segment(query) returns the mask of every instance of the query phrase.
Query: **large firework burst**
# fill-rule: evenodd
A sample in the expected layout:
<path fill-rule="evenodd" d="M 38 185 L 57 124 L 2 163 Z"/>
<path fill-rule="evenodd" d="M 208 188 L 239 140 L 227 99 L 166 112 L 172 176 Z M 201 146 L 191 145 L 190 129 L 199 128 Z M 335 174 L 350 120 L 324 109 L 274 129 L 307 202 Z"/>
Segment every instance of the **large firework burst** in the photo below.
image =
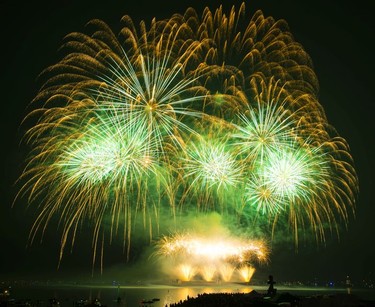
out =
<path fill-rule="evenodd" d="M 135 215 L 143 214 L 142 222 L 151 239 L 153 226 L 158 224 L 162 212 L 170 217 L 182 216 L 190 210 L 219 212 L 225 216 L 234 216 L 245 227 L 244 221 L 264 219 L 271 222 L 272 234 L 283 220 L 291 225 L 296 242 L 298 242 L 298 228 L 311 229 L 319 240 L 324 240 L 326 229 L 338 228 L 339 222 L 348 223 L 348 211 L 353 210 L 358 183 L 348 145 L 329 124 L 318 100 L 318 84 L 310 57 L 293 38 L 285 21 L 265 18 L 259 10 L 248 20 L 243 3 L 238 10 L 234 8 L 226 15 L 221 7 L 214 11 L 206 8 L 200 17 L 191 7 L 183 15 L 175 14 L 172 18 L 159 21 L 153 19 L 148 29 L 143 21 L 137 27 L 129 16 L 122 17 L 123 26 L 117 37 L 103 21 L 93 20 L 88 23 L 89 33 L 72 33 L 66 36 L 64 47 L 66 54 L 58 63 L 46 69 L 41 76 L 45 81 L 34 101 L 35 108 L 25 119 L 37 119 L 24 136 L 31 148 L 30 158 L 20 179 L 22 183 L 19 196 L 27 195 L 29 203 L 40 203 L 40 212 L 30 234 L 31 238 L 46 227 L 53 216 L 59 216 L 63 225 L 60 258 L 69 239 L 73 244 L 78 226 L 83 221 L 93 222 L 94 263 L 99 239 L 105 237 L 104 220 L 110 217 L 109 239 L 120 234 L 129 254 Z"/>

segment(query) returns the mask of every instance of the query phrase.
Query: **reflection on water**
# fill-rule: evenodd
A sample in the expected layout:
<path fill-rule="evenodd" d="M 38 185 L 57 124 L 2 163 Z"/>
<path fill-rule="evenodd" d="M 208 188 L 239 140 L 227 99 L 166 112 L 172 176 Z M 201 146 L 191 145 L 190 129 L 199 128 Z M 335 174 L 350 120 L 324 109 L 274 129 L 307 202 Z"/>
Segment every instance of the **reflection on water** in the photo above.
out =
<path fill-rule="evenodd" d="M 61 285 L 57 286 L 26 287 L 14 288 L 12 290 L 11 296 L 18 300 L 29 300 L 35 304 L 37 301 L 39 306 L 48 306 L 49 299 L 54 298 L 60 302 L 60 306 L 73 306 L 76 302 L 84 300 L 91 301 L 98 299 L 103 305 L 120 307 L 131 306 L 142 306 L 142 301 L 151 301 L 154 299 L 160 299 L 151 303 L 146 306 L 163 307 L 170 304 L 185 300 L 190 297 L 194 297 L 202 293 L 247 293 L 252 291 L 253 289 L 247 286 L 233 284 L 227 285 L 213 284 L 215 285 L 183 286 L 185 285 L 175 286 L 134 286 L 128 287 L 122 286 L 118 287 L 112 286 L 105 287 L 85 286 L 65 286 Z"/>
<path fill-rule="evenodd" d="M 202 287 L 188 287 L 169 289 L 166 294 L 161 301 L 163 301 L 160 306 L 165 306 L 166 304 L 170 304 L 185 300 L 190 297 L 195 297 L 199 294 L 206 293 L 249 293 L 254 289 L 247 287 L 232 285 L 232 287 L 228 286 L 224 286 Z"/>
<path fill-rule="evenodd" d="M 232 284 L 234 283 L 222 284 L 213 283 L 204 285 L 184 284 L 177 286 L 164 285 L 141 286 L 71 286 L 62 285 L 56 286 L 40 286 L 13 288 L 11 294 L 12 297 L 18 300 L 31 300 L 33 303 L 38 302 L 38 306 L 49 306 L 49 299 L 54 298 L 59 301 L 61 307 L 77 305 L 75 303 L 81 300 L 86 300 L 91 301 L 98 299 L 104 305 L 110 307 L 146 306 L 157 307 L 164 307 L 170 304 L 185 300 L 190 297 L 195 297 L 199 294 L 206 293 L 248 293 L 254 290 L 261 293 L 265 293 L 268 286 L 250 286 L 242 284 Z M 324 294 L 345 293 L 346 289 L 322 288 L 308 288 L 278 287 L 278 292 L 288 292 L 297 295 L 311 295 Z M 353 294 L 365 299 L 375 299 L 374 290 L 358 289 L 353 289 Z M 158 299 L 151 303 L 142 305 L 142 301 L 151 301 L 154 299 Z"/>

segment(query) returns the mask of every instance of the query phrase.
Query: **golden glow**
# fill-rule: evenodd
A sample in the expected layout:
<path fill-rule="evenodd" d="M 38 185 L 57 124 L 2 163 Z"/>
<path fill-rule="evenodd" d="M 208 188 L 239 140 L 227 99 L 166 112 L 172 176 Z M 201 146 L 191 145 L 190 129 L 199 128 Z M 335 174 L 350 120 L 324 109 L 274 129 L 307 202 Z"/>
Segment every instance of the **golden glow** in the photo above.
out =
<path fill-rule="evenodd" d="M 238 270 L 240 274 L 245 282 L 250 282 L 251 279 L 256 269 L 250 266 L 246 265 L 244 266 L 243 266 Z"/>
<path fill-rule="evenodd" d="M 190 281 L 194 276 L 198 276 L 206 281 L 211 281 L 219 279 L 223 281 L 228 282 L 232 280 L 234 272 L 238 271 L 242 281 L 248 282 L 256 269 L 248 263 L 265 262 L 268 258 L 268 250 L 264 243 L 257 241 L 247 240 L 236 237 L 221 237 L 208 235 L 204 236 L 184 234 L 165 237 L 159 241 L 157 253 L 162 261 L 167 261 L 169 267 L 175 267 L 171 274 L 184 281 Z"/>

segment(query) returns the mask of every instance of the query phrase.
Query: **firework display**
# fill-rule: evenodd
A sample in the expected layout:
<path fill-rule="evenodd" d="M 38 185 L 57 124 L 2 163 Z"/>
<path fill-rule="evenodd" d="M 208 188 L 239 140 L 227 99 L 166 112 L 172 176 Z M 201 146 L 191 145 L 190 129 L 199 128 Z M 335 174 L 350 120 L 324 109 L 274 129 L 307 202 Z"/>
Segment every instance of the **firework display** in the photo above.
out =
<path fill-rule="evenodd" d="M 255 270 L 251 265 L 253 262 L 262 262 L 267 261 L 268 254 L 268 250 L 263 242 L 246 240 L 236 237 L 202 236 L 187 234 L 181 234 L 170 237 L 163 237 L 159 242 L 157 253 L 161 256 L 170 258 L 173 264 L 170 266 L 176 277 L 183 281 L 189 281 L 193 279 L 195 275 L 199 275 L 205 281 L 212 281 L 219 278 L 224 281 L 230 281 L 235 270 L 236 270 L 242 281 L 249 282 Z"/>
<path fill-rule="evenodd" d="M 101 20 L 92 20 L 87 25 L 87 33 L 74 32 L 65 36 L 62 59 L 41 73 L 44 82 L 24 122 L 28 127 L 24 138 L 31 149 L 25 169 L 20 178 L 22 184 L 18 197 L 27 197 L 29 204 L 38 204 L 39 213 L 30 234 L 31 240 L 44 231 L 52 218 L 58 217 L 62 226 L 60 259 L 69 243 L 73 244 L 82 224 L 89 224 L 93 232 L 93 261 L 105 242 L 121 239 L 127 254 L 131 252 L 131 239 L 138 224 L 142 225 L 144 236 L 154 239 L 163 234 L 159 226 L 162 218 L 170 221 L 170 229 L 178 229 L 178 222 L 188 213 L 204 214 L 214 212 L 239 223 L 233 227 L 249 228 L 256 223 L 266 224 L 272 237 L 281 225 L 289 225 L 292 236 L 297 244 L 301 229 L 312 232 L 317 240 L 325 240 L 326 231 L 339 230 L 339 225 L 347 223 L 354 206 L 358 183 L 348 144 L 329 123 L 318 99 L 319 86 L 310 57 L 299 43 L 295 42 L 286 22 L 266 17 L 259 11 L 248 17 L 244 4 L 225 13 L 221 7 L 213 11 L 206 8 L 201 15 L 191 8 L 168 19 L 134 24 L 129 16 L 122 17 L 120 30 L 117 35 Z M 223 241 L 224 246 L 205 244 L 209 255 L 216 254 L 233 259 L 220 259 L 221 267 L 206 267 L 200 274 L 210 281 L 217 270 L 223 270 L 224 280 L 236 269 L 249 281 L 254 269 L 245 261 L 240 260 L 242 254 L 260 257 L 261 249 L 255 245 L 240 248 Z M 197 253 L 196 246 L 203 243 L 190 238 L 182 243 L 174 236 L 165 239 L 162 252 L 177 250 L 181 253 Z M 187 263 L 182 268 L 186 279 L 190 279 L 200 270 Z"/>

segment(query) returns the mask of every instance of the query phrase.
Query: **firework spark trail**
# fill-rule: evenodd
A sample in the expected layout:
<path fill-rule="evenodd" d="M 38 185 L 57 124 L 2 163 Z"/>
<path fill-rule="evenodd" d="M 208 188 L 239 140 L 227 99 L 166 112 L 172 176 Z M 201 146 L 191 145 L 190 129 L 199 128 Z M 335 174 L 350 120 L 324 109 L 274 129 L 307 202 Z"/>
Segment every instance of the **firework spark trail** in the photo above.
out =
<path fill-rule="evenodd" d="M 46 69 L 40 76 L 46 80 L 32 103 L 35 107 L 24 120 L 25 125 L 31 122 L 24 139 L 31 148 L 29 160 L 19 180 L 22 185 L 16 198 L 27 197 L 28 203 L 40 203 L 39 214 L 29 235 L 32 241 L 39 231 L 43 234 L 53 217 L 59 216 L 62 229 L 60 261 L 67 243 L 74 244 L 78 226 L 84 221 L 91 221 L 93 230 L 93 264 L 99 249 L 102 256 L 107 233 L 104 220 L 110 220 L 109 241 L 120 236 L 129 257 L 131 238 L 140 212 L 145 233 L 152 239 L 154 229 L 160 229 L 160 211 L 168 215 L 167 219 L 176 221 L 192 210 L 220 212 L 229 221 L 238 220 L 243 228 L 250 228 L 254 221 L 271 225 L 272 235 L 278 230 L 278 226 L 289 222 L 297 245 L 299 229 L 310 229 L 318 240 L 325 240 L 326 230 L 339 229 L 340 223 L 347 224 L 358 192 L 358 181 L 348 144 L 328 122 L 318 98 L 319 85 L 310 58 L 301 45 L 294 41 L 285 21 L 266 17 L 258 10 L 249 20 L 243 3 L 238 10 L 234 8 L 226 15 L 221 6 L 215 11 L 206 8 L 201 17 L 192 9 L 164 20 L 153 19 L 148 28 L 143 20 L 137 27 L 129 16 L 122 17 L 123 26 L 118 37 L 103 21 L 93 20 L 88 23 L 88 34 L 75 32 L 66 36 L 63 48 L 67 53 L 58 63 Z"/>

